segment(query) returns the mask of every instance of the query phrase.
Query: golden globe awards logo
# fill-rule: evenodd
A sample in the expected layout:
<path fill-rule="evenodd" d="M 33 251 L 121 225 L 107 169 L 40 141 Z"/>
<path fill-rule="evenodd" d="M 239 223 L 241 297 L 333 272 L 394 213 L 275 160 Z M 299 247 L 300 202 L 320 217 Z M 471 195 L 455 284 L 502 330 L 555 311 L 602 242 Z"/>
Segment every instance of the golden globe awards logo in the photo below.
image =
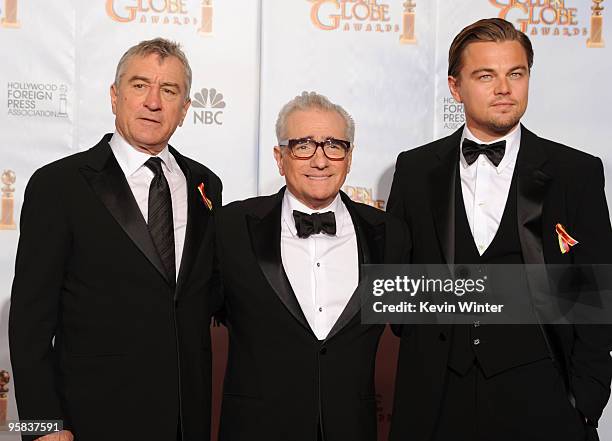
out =
<path fill-rule="evenodd" d="M 306 0 L 311 4 L 310 17 L 312 24 L 317 28 L 324 31 L 359 32 L 377 34 L 387 34 L 392 33 L 399 34 L 398 41 L 403 44 L 416 44 L 415 34 L 416 4 L 415 0 L 408 0 L 403 3 L 403 12 L 399 20 L 391 14 L 389 4 L 376 0 Z"/>
<path fill-rule="evenodd" d="M 10 375 L 8 371 L 4 370 L 0 370 L 0 426 L 5 426 L 7 421 L 8 412 L 8 408 L 9 390 L 8 385 L 10 381 Z"/>
<path fill-rule="evenodd" d="M 187 7 L 187 0 L 106 0 L 106 13 L 113 20 L 119 23 L 134 23 L 167 26 L 190 26 L 195 27 L 200 35 L 209 36 L 213 34 L 213 0 L 194 0 L 190 3 L 199 3 L 199 8 Z"/>
<path fill-rule="evenodd" d="M 347 185 L 343 187 L 343 190 L 353 201 L 363 203 L 372 206 L 381 210 L 384 210 L 385 204 L 385 200 L 378 200 L 373 198 L 372 189 L 363 187 L 349 186 Z"/>
<path fill-rule="evenodd" d="M 14 194 L 15 190 L 14 185 L 16 181 L 16 174 L 11 170 L 5 170 L 0 176 L 0 192 L 1 196 L 0 213 L 0 230 L 16 230 L 16 225 L 14 219 Z M 0 398 L 2 393 L 0 388 Z"/>
<path fill-rule="evenodd" d="M 17 17 L 18 4 L 18 0 L 4 0 L 4 4 L 3 7 L 0 7 L 0 26 L 7 28 L 19 28 L 20 24 Z"/>
<path fill-rule="evenodd" d="M 498 17 L 514 23 L 518 29 L 530 36 L 555 37 L 588 37 L 586 47 L 603 47 L 603 8 L 602 4 L 604 0 L 592 0 L 590 29 L 581 24 L 578 19 L 578 8 L 574 7 L 564 0 L 488 0 L 491 4 L 499 9 Z M 581 7 L 587 2 L 580 2 Z"/>

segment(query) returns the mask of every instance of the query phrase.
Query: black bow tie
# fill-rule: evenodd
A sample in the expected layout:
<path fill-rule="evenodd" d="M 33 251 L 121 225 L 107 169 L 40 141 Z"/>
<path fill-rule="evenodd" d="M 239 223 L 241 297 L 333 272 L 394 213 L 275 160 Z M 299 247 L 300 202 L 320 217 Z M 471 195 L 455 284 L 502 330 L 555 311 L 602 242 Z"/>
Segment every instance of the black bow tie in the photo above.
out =
<path fill-rule="evenodd" d="M 306 238 L 313 234 L 317 234 L 323 232 L 329 235 L 336 235 L 336 222 L 334 213 L 330 211 L 323 213 L 319 213 L 307 214 L 293 209 L 293 215 L 298 237 L 302 238 Z"/>
<path fill-rule="evenodd" d="M 499 141 L 492 144 L 480 144 L 465 138 L 462 145 L 463 156 L 468 164 L 469 165 L 473 164 L 478 158 L 479 154 L 485 154 L 490 161 L 497 167 L 502 160 L 505 152 L 506 142 L 505 140 Z"/>

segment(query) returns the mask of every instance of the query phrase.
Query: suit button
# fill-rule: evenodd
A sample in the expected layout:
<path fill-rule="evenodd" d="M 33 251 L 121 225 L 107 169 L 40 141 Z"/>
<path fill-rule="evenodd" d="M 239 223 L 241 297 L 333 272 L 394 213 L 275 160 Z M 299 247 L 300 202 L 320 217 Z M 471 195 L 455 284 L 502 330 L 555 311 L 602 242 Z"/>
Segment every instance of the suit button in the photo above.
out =
<path fill-rule="evenodd" d="M 446 335 L 444 333 L 440 333 L 439 336 L 439 340 L 444 342 L 445 340 L 446 342 Z"/>
<path fill-rule="evenodd" d="M 474 339 L 473 342 L 474 345 L 478 345 L 480 344 L 480 340 L 478 339 Z"/>
<path fill-rule="evenodd" d="M 474 321 L 473 326 L 476 328 L 480 326 L 480 322 L 478 321 Z"/>
<path fill-rule="evenodd" d="M 325 355 L 327 353 L 327 349 L 328 348 L 324 347 L 320 349 L 320 353 L 321 355 Z"/>

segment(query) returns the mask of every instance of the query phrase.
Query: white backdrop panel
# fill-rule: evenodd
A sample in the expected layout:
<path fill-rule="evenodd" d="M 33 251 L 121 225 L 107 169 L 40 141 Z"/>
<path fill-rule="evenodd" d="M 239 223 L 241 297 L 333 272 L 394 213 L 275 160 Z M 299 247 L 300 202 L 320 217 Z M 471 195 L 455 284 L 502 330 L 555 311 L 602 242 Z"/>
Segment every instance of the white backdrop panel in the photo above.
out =
<path fill-rule="evenodd" d="M 0 72 L 0 126 L 3 140 L 0 146 L 0 176 L 6 169 L 15 172 L 14 221 L 18 225 L 25 186 L 32 173 L 42 165 L 66 155 L 72 145 L 74 108 L 75 14 L 73 1 L 65 1 L 60 8 L 49 2 L 19 2 L 15 23 L 17 26 L 0 25 L 0 48 L 2 52 L 3 62 Z M 11 284 L 14 272 L 14 261 L 18 238 L 18 229 L 0 229 L 0 369 L 11 372 L 8 350 L 8 315 Z M 9 385 L 8 420 L 17 419 L 12 380 Z M 3 4 L 0 17 L 7 19 L 7 12 Z M 19 438 L 8 436 L 7 440 Z"/>
<path fill-rule="evenodd" d="M 114 120 L 110 104 L 109 87 L 114 78 L 116 64 L 127 48 L 143 40 L 159 36 L 181 42 L 193 70 L 192 103 L 201 107 L 191 107 L 182 126 L 177 129 L 171 141 L 182 153 L 207 165 L 224 180 L 224 200 L 234 200 L 244 195 L 256 195 L 259 73 L 259 1 L 239 0 L 231 2 L 212 2 L 211 7 L 205 6 L 201 0 L 182 0 L 180 9 L 158 13 L 132 9 L 140 2 L 115 0 L 111 15 L 103 2 L 82 2 L 79 11 L 79 36 L 77 40 L 79 92 L 78 132 L 77 143 L 80 149 L 86 149 L 98 142 L 102 134 L 114 130 Z M 203 15 L 212 18 L 212 26 L 201 32 Z"/>
<path fill-rule="evenodd" d="M 459 126 L 462 116 L 448 101 L 452 99 L 447 85 L 448 49 L 454 36 L 466 25 L 482 18 L 498 16 L 507 12 L 503 17 L 520 27 L 523 20 L 528 20 L 526 31 L 532 42 L 534 53 L 534 63 L 530 80 L 530 101 L 523 123 L 532 131 L 539 135 L 593 154 L 602 158 L 608 182 L 612 181 L 612 156 L 610 152 L 610 131 L 612 120 L 609 115 L 609 108 L 612 101 L 612 89 L 604 86 L 604 79 L 612 74 L 612 18 L 606 9 L 604 20 L 604 38 L 607 44 L 602 48 L 587 47 L 591 29 L 591 2 L 582 0 L 565 0 L 563 9 L 554 11 L 549 7 L 535 7 L 525 12 L 518 3 L 507 0 L 469 0 L 458 2 L 451 0 L 439 0 L 436 67 L 437 79 L 435 137 L 441 137 L 451 133 Z M 606 185 L 608 202 L 612 196 L 612 186 Z M 571 23 L 564 24 L 564 16 L 572 16 Z M 552 23 L 557 16 L 557 23 L 546 24 L 544 20 Z M 547 2 L 531 2 L 543 5 Z M 507 9 L 512 3 L 516 6 Z M 452 119 L 458 120 L 453 125 Z"/>
<path fill-rule="evenodd" d="M 274 127 L 279 110 L 285 103 L 304 90 L 320 92 L 347 109 L 356 121 L 356 135 L 352 169 L 347 179 L 347 185 L 372 189 L 374 199 L 386 199 L 389 190 L 396 157 L 401 150 L 424 143 L 432 137 L 434 84 L 431 80 L 434 67 L 434 41 L 429 37 L 435 18 L 435 2 L 421 2 L 416 9 L 416 44 L 401 44 L 403 10 L 401 1 L 378 2 L 378 6 L 386 6 L 385 13 L 368 11 L 364 2 L 356 9 L 339 9 L 331 2 L 265 0 L 262 9 L 262 62 L 259 177 L 259 194 L 275 193 L 283 184 L 272 155 L 272 149 L 276 142 Z M 378 17 L 383 20 L 368 19 L 358 20 L 355 16 L 363 18 L 369 14 L 370 18 Z M 332 27 L 337 24 L 337 29 L 325 30 L 321 26 Z M 385 32 L 376 32 L 377 26 L 381 26 Z M 372 25 L 372 31 L 367 31 L 367 25 Z"/>

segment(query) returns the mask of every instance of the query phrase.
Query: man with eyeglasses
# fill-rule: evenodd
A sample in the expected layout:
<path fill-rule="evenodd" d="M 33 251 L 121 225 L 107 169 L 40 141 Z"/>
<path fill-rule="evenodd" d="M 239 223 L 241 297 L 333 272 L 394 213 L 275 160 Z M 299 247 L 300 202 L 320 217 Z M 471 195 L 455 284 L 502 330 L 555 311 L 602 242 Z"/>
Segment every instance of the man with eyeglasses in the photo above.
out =
<path fill-rule="evenodd" d="M 374 378 L 375 355 L 383 326 L 360 324 L 360 298 L 355 293 L 360 277 L 359 265 L 363 263 L 402 263 L 408 254 L 410 240 L 405 224 L 377 209 L 351 201 L 340 189 L 350 169 L 353 148 L 354 122 L 345 110 L 318 93 L 304 92 L 285 105 L 279 115 L 276 126 L 278 145 L 273 149 L 280 173 L 287 184 L 276 194 L 233 203 L 219 210 L 215 215 L 217 251 L 223 296 L 219 301 L 230 338 L 219 440 L 247 441 L 264 439 L 268 441 L 374 441 L 377 435 Z"/>

